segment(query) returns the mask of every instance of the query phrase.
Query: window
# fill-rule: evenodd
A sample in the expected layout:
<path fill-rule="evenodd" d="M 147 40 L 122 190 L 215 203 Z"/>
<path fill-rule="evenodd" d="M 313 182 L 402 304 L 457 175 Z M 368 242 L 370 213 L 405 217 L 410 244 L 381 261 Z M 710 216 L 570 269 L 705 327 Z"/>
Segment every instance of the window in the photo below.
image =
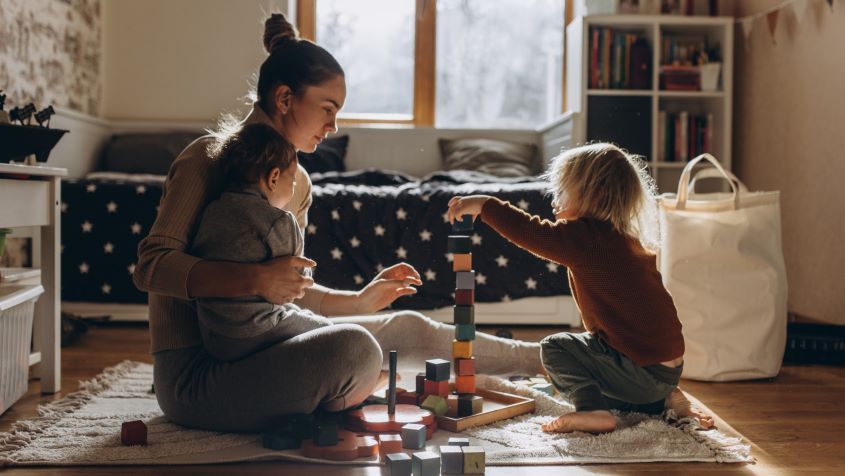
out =
<path fill-rule="evenodd" d="M 335 0 L 298 0 L 298 23 L 302 36 L 316 40 L 338 59 L 347 74 L 347 102 L 340 116 L 342 122 L 384 122 L 455 128 L 533 128 L 553 118 L 561 112 L 563 85 L 564 0 Z"/>

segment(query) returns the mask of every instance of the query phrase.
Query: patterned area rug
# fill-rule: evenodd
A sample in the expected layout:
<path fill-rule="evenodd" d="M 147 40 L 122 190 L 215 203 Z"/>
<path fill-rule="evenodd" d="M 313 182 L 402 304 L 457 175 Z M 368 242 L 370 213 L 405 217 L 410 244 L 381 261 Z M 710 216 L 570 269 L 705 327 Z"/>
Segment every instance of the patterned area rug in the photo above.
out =
<path fill-rule="evenodd" d="M 0 466 L 49 465 L 143 465 L 198 464 L 266 460 L 284 460 L 340 464 L 335 462 L 305 458 L 295 450 L 273 451 L 262 448 L 259 435 L 232 434 L 192 430 L 169 422 L 162 414 L 154 395 L 149 392 L 152 381 L 152 365 L 127 361 L 108 369 L 91 381 L 81 383 L 80 390 L 57 401 L 40 407 L 38 417 L 18 422 L 9 433 L 0 433 Z M 753 462 L 748 446 L 740 438 L 726 435 L 718 430 L 702 431 L 694 421 L 673 419 L 671 414 L 658 418 L 637 414 L 618 414 L 619 430 L 599 436 L 581 433 L 567 434 L 546 434 L 540 431 L 540 425 L 572 409 L 570 405 L 523 386 L 499 378 L 479 376 L 479 384 L 489 389 L 530 396 L 538 402 L 535 413 L 468 430 L 463 434 L 487 450 L 487 465 L 531 465 L 648 462 Z M 144 420 L 149 428 L 148 446 L 125 447 L 120 444 L 120 427 L 123 421 Z M 434 450 L 455 434 L 439 429 L 428 443 L 428 450 Z M 377 465 L 378 461 L 372 457 L 342 464 Z"/>

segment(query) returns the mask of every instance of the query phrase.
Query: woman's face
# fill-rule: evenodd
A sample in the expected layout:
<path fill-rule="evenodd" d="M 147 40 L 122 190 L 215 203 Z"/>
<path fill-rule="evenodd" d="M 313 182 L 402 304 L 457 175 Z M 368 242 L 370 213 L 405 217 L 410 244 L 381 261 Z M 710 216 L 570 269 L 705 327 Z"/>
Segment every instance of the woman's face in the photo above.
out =
<path fill-rule="evenodd" d="M 344 104 L 346 93 L 345 77 L 339 75 L 318 85 L 307 87 L 300 97 L 293 96 L 289 110 L 281 116 L 281 124 L 284 129 L 284 135 L 294 146 L 298 150 L 306 152 L 313 152 L 319 143 L 330 134 L 337 131 L 337 114 Z"/>

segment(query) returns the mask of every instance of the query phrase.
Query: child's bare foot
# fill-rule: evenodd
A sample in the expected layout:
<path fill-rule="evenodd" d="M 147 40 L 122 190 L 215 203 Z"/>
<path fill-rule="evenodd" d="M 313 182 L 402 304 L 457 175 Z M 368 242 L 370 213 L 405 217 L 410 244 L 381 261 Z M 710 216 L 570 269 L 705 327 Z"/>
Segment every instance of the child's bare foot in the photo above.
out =
<path fill-rule="evenodd" d="M 686 397 L 679 387 L 676 387 L 672 393 L 666 399 L 664 408 L 673 410 L 679 418 L 695 418 L 700 424 L 702 428 L 707 429 L 712 428 L 714 424 L 713 418 L 709 415 L 705 415 L 693 408 L 691 403 Z"/>
<path fill-rule="evenodd" d="M 567 433 L 577 431 L 596 433 L 605 433 L 614 431 L 616 428 L 616 419 L 608 410 L 597 410 L 595 411 L 586 411 L 569 413 L 561 416 L 550 422 L 542 425 L 542 430 L 548 432 Z"/>

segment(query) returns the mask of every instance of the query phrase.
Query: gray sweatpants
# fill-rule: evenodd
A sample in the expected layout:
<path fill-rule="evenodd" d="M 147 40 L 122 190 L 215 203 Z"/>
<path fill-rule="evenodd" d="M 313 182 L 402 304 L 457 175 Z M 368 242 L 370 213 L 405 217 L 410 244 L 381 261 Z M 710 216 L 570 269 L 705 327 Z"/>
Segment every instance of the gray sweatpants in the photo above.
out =
<path fill-rule="evenodd" d="M 310 413 L 319 408 L 329 411 L 339 411 L 359 404 L 372 392 L 389 350 L 398 350 L 400 368 L 422 370 L 426 359 L 439 357 L 450 359 L 454 327 L 434 321 L 416 312 L 404 311 L 391 314 L 331 319 L 332 325 L 316 329 L 272 345 L 237 361 L 224 362 L 214 359 L 200 346 L 154 353 L 154 378 L 157 400 L 164 413 L 171 421 L 190 427 L 215 431 L 256 432 L 271 427 L 284 416 L 295 413 Z M 504 339 L 478 332 L 474 347 L 478 373 L 497 374 L 517 373 L 533 374 L 541 370 L 540 344 Z"/>
<path fill-rule="evenodd" d="M 542 339 L 542 362 L 556 388 L 580 411 L 605 410 L 614 409 L 625 411 L 659 414 L 663 412 L 665 399 L 678 385 L 683 366 L 673 368 L 658 364 L 641 367 L 608 345 L 601 337 L 588 333 L 572 333 L 562 332 Z"/>

